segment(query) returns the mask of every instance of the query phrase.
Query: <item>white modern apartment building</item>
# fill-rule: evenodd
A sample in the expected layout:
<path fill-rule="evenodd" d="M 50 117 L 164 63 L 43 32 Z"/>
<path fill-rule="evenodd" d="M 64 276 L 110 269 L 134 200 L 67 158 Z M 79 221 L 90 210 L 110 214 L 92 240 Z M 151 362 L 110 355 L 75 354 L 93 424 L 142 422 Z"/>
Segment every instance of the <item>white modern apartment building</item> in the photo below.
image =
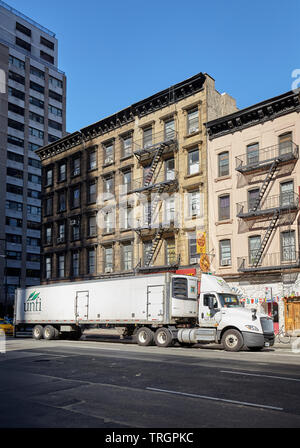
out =
<path fill-rule="evenodd" d="M 40 224 L 41 220 L 42 178 L 40 162 L 35 152 L 39 148 L 63 137 L 66 133 L 66 78 L 64 72 L 58 69 L 58 41 L 53 33 L 0 0 L 0 315 L 11 312 L 15 288 L 40 283 L 40 243 L 41 237 Z"/>

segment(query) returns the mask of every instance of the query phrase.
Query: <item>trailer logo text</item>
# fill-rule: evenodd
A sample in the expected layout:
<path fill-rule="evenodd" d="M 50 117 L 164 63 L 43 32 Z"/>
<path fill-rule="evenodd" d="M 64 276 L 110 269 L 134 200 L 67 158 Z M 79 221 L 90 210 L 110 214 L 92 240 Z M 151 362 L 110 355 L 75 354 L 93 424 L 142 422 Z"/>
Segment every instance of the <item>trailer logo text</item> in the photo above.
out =
<path fill-rule="evenodd" d="M 27 312 L 35 312 L 42 311 L 41 306 L 41 302 L 40 293 L 37 293 L 36 291 L 32 293 L 31 293 L 28 298 L 24 304 L 24 311 Z"/>

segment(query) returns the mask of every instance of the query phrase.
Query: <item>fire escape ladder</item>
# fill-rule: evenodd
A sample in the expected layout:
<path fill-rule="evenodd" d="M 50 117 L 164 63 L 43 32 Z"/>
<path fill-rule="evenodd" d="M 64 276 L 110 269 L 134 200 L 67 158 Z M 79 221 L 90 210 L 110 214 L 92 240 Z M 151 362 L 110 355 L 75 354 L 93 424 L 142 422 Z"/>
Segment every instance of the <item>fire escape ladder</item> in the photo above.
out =
<path fill-rule="evenodd" d="M 148 210 L 148 227 L 151 228 L 151 223 L 154 217 L 155 210 L 156 210 L 161 198 L 160 197 L 161 194 L 164 190 L 164 184 L 163 184 L 159 186 L 159 188 L 151 202 L 151 205 Z"/>
<path fill-rule="evenodd" d="M 163 228 L 159 228 L 155 235 L 154 239 L 153 239 L 151 248 L 148 254 L 147 253 L 147 258 L 145 264 L 145 266 L 149 267 L 152 261 L 157 248 L 161 240 L 163 232 Z"/>
<path fill-rule="evenodd" d="M 156 151 L 150 168 L 148 173 L 145 177 L 144 182 L 144 187 L 148 187 L 152 180 L 153 176 L 158 164 L 164 149 L 164 145 L 162 143 Z"/>
<path fill-rule="evenodd" d="M 253 264 L 256 268 L 259 264 L 265 248 L 270 238 L 272 233 L 274 230 L 279 217 L 280 212 L 277 209 L 274 213 L 268 228 L 266 232 L 258 250 L 255 256 L 254 262 Z"/>
<path fill-rule="evenodd" d="M 272 164 L 262 185 L 260 189 L 259 194 L 257 198 L 251 211 L 257 211 L 257 210 L 266 191 L 268 186 L 270 183 L 274 175 L 278 165 L 279 161 L 277 158 Z"/>

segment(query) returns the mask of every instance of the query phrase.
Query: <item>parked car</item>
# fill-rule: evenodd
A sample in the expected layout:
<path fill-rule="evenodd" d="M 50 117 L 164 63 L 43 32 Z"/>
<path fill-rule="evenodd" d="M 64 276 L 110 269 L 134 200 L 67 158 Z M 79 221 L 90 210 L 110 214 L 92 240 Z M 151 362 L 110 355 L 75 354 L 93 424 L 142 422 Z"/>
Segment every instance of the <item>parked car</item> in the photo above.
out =
<path fill-rule="evenodd" d="M 0 319 L 0 330 L 3 330 L 6 335 L 12 336 L 13 334 L 14 327 L 13 326 L 8 320 L 1 318 Z"/>

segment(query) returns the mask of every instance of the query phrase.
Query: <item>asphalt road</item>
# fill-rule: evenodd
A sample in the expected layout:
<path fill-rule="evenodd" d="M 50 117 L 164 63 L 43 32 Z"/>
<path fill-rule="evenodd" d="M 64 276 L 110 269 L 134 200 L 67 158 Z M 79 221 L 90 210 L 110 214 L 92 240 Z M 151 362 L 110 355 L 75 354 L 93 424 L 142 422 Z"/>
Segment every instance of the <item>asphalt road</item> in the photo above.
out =
<path fill-rule="evenodd" d="M 142 348 L 125 340 L 96 338 L 77 341 L 36 341 L 27 338 L 7 339 L 5 354 L 0 354 L 0 428 L 105 428 L 109 430 L 143 428 L 300 428 L 300 355 L 285 348 L 266 349 L 259 353 L 248 352 L 230 353 L 210 346 L 189 348 L 175 347 L 166 348 L 150 347 Z"/>

